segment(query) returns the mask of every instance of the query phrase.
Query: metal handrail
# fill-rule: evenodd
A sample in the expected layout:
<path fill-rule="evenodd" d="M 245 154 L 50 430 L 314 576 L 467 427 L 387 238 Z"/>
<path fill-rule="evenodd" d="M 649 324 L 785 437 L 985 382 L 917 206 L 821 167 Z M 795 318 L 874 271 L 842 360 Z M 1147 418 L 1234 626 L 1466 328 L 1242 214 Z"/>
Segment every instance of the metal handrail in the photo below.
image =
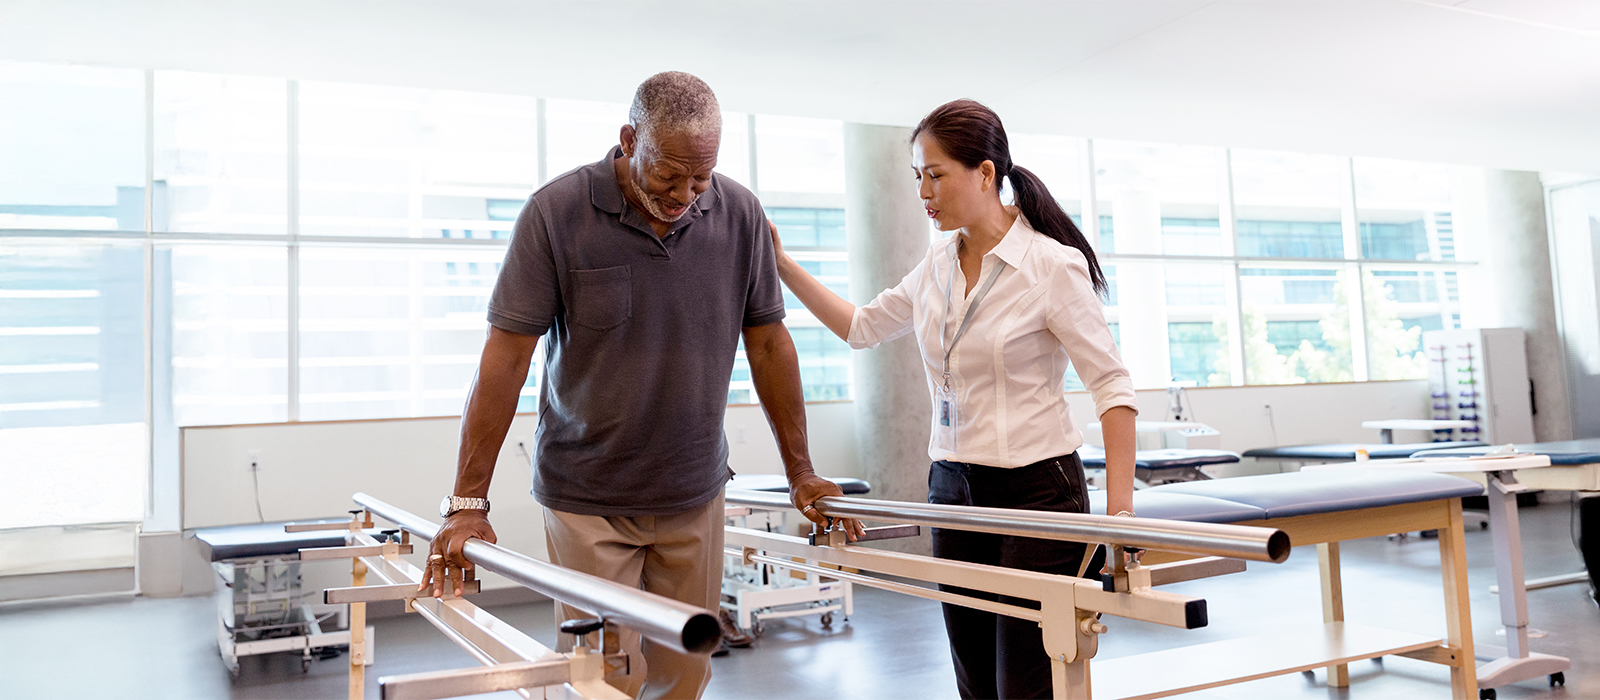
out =
<path fill-rule="evenodd" d="M 689 653 L 708 653 L 717 647 L 722 636 L 717 616 L 707 610 L 638 589 L 534 559 L 497 545 L 474 539 L 468 541 L 463 549 L 464 557 L 473 564 L 556 600 L 595 614 L 605 620 L 636 631 L 646 638 L 673 649 Z M 364 493 L 356 493 L 352 499 L 373 514 L 420 538 L 431 541 L 438 533 L 439 525 Z"/>
<path fill-rule="evenodd" d="M 844 497 L 825 497 L 813 503 L 820 515 L 836 518 L 853 518 L 1008 535 L 1106 544 L 1204 556 L 1217 556 L 1278 563 L 1287 559 L 1292 545 L 1287 534 L 1280 530 L 1261 527 L 1097 515 L 863 499 Z M 729 489 L 724 497 L 727 504 L 782 510 L 794 508 L 787 494 Z"/>

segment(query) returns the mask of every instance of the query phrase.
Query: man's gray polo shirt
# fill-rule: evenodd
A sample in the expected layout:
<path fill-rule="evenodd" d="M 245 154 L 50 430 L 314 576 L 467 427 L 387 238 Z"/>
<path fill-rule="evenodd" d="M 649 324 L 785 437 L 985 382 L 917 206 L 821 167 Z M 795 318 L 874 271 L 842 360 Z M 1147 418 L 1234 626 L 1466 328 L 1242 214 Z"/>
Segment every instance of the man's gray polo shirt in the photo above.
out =
<path fill-rule="evenodd" d="M 587 515 L 636 516 L 679 513 L 713 500 L 729 476 L 724 421 L 730 378 L 742 327 L 767 325 L 785 317 L 767 220 L 756 196 L 720 174 L 662 240 L 623 196 L 611 163 L 622 153 L 615 147 L 605 160 L 564 174 L 538 190 L 523 208 L 488 308 L 489 323 L 508 332 L 544 336 L 545 372 L 541 384 L 533 492 L 542 504 L 556 510 Z"/>

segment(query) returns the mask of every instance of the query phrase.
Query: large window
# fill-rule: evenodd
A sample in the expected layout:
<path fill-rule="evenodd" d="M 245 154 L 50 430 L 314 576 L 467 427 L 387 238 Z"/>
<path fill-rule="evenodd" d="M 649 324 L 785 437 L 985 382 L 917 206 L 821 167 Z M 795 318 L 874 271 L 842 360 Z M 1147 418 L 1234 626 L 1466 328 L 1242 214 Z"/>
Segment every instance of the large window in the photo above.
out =
<path fill-rule="evenodd" d="M 134 521 L 144 517 L 147 468 L 144 343 L 145 255 L 140 243 L 92 236 L 146 230 L 145 75 L 142 71 L 0 62 L 0 491 L 12 497 L 0 511 L 0 529 Z"/>
<path fill-rule="evenodd" d="M 1235 149 L 1230 153 L 1232 181 L 1239 255 L 1249 257 L 1308 258 L 1338 259 L 1344 258 L 1340 159 L 1330 156 Z"/>
<path fill-rule="evenodd" d="M 161 71 L 156 77 L 155 96 L 154 230 L 179 232 L 287 234 L 287 86 L 284 80 Z"/>
<path fill-rule="evenodd" d="M 0 229 L 48 229 L 141 231 L 145 230 L 144 77 L 142 71 L 0 62 Z"/>
<path fill-rule="evenodd" d="M 1419 337 L 1425 330 L 1459 327 L 1458 262 L 1449 167 L 1442 165 L 1306 154 L 1091 140 L 1095 201 L 1080 216 L 1095 216 L 1098 250 L 1111 285 L 1104 308 L 1108 322 L 1118 327 L 1123 357 L 1137 386 L 1253 384 L 1413 379 L 1425 376 Z M 1200 264 L 1207 258 L 1222 258 L 1220 265 Z"/>
<path fill-rule="evenodd" d="M 504 253 L 496 248 L 425 250 L 354 247 L 307 247 L 301 252 L 300 385 L 301 418 L 308 420 L 435 415 L 448 415 L 462 411 L 487 330 L 486 308 Z"/>
<path fill-rule="evenodd" d="M 182 425 L 453 414 L 460 411 L 485 335 L 484 307 L 520 209 L 537 186 L 606 155 L 627 119 L 625 104 L 174 72 L 0 62 L 0 453 L 56 464 L 57 477 L 85 485 L 73 500 L 0 515 L 0 528 L 24 522 L 131 519 L 140 516 L 143 489 L 115 486 L 141 476 Z M 1110 283 L 1103 312 L 1139 388 L 1413 378 L 1422 376 L 1418 339 L 1425 330 L 1459 326 L 1457 237 L 1453 223 L 1459 199 L 1446 166 L 1375 159 L 1012 134 L 1014 161 L 1034 172 L 1090 236 Z M 791 254 L 833 291 L 848 297 L 843 124 L 834 120 L 726 113 L 718 171 L 758 193 Z M 849 398 L 852 352 L 790 296 L 785 296 L 808 400 Z M 742 352 L 732 372 L 731 403 L 756 400 Z M 539 367 L 534 367 L 519 408 L 535 409 Z M 5 460 L 4 484 L 22 493 L 12 460 Z"/>
<path fill-rule="evenodd" d="M 79 241 L 0 239 L 0 410 L 0 490 L 15 497 L 0 512 L 0 528 L 138 521 L 143 517 L 146 469 L 143 336 L 144 260 L 140 245 Z"/>
<path fill-rule="evenodd" d="M 256 423 L 287 420 L 288 412 L 288 257 L 281 245 L 182 244 L 157 247 L 158 281 L 165 289 L 157 296 L 158 328 L 167 329 L 158 345 L 158 354 L 170 358 L 170 388 L 174 422 L 178 425 Z"/>
<path fill-rule="evenodd" d="M 1219 223 L 1221 178 L 1219 166 L 1220 150 L 1212 148 L 1095 140 L 1096 192 L 1100 216 L 1110 215 L 1110 230 L 1118 254 L 1224 255 L 1230 253 Z M 1101 234 L 1107 233 L 1103 218 Z"/>
<path fill-rule="evenodd" d="M 770 193 L 844 194 L 843 133 L 841 121 L 760 115 L 756 119 L 756 155 L 759 191 L 764 196 Z"/>
<path fill-rule="evenodd" d="M 1017 133 L 1009 135 L 1011 156 L 1014 164 L 1025 168 L 1040 178 L 1051 194 L 1078 226 L 1082 229 L 1083 166 L 1082 161 L 1083 139 L 1051 135 L 1038 135 Z"/>
<path fill-rule="evenodd" d="M 547 154 L 546 159 L 548 178 L 553 180 L 568 171 L 602 160 L 613 147 L 620 145 L 620 128 L 628 122 L 628 104 L 547 99 L 544 108 Z"/>
<path fill-rule="evenodd" d="M 1246 377 L 1249 384 L 1273 384 L 1350 381 L 1354 378 L 1349 318 L 1351 314 L 1343 269 L 1330 267 L 1291 267 L 1271 268 L 1245 267 L 1240 270 L 1240 290 Z"/>
<path fill-rule="evenodd" d="M 1457 259 L 1452 179 L 1447 165 L 1360 158 L 1353 160 L 1355 202 L 1363 258 L 1400 261 L 1447 262 Z M 1374 264 L 1364 271 L 1363 292 L 1370 379 L 1417 379 L 1426 377 L 1427 365 L 1420 339 L 1422 331 L 1459 326 L 1459 301 L 1456 271 L 1446 268 Z"/>
<path fill-rule="evenodd" d="M 300 234 L 308 236 L 370 236 L 420 238 L 509 238 L 512 222 L 491 214 L 493 202 L 525 199 L 537 184 L 536 100 L 526 97 L 306 82 L 299 84 Z M 585 162 L 597 160 L 605 154 L 601 150 Z"/>

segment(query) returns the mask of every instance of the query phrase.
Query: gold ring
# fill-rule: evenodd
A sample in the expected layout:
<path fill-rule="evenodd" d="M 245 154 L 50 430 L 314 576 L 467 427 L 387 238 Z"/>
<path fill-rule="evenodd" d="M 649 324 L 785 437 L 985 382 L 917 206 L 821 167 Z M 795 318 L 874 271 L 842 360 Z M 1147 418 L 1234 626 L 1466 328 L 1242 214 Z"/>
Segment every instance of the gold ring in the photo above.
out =
<path fill-rule="evenodd" d="M 439 554 L 433 554 L 429 556 L 429 562 L 436 560 L 443 559 L 445 555 Z"/>
<path fill-rule="evenodd" d="M 802 512 L 808 511 L 815 510 L 814 506 L 810 504 L 809 504 L 804 508 L 803 507 Z"/>

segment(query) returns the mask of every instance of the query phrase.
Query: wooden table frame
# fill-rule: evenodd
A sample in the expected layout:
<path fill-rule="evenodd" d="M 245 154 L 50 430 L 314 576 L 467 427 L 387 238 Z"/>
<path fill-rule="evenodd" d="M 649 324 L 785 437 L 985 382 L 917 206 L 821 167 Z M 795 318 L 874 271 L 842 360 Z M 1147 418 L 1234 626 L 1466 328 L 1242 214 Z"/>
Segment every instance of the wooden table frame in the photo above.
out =
<path fill-rule="evenodd" d="M 1326 667 L 1329 687 L 1349 686 L 1348 663 L 1386 655 L 1399 655 L 1444 665 L 1450 668 L 1451 697 L 1457 700 L 1477 700 L 1478 691 L 1474 657 L 1462 510 L 1458 497 L 1408 504 L 1242 522 L 1236 524 L 1276 528 L 1288 533 L 1295 546 L 1316 544 L 1318 551 L 1325 645 L 1315 645 L 1312 656 L 1270 658 L 1273 645 L 1259 641 L 1294 639 L 1278 634 L 1099 661 L 1095 678 L 1096 697 L 1131 700 L 1169 696 L 1289 673 Z M 1440 639 L 1345 624 L 1341 574 L 1340 542 L 1421 530 L 1438 530 L 1446 635 Z M 1145 559 L 1151 563 L 1181 559 L 1152 551 Z M 1172 676 L 1181 674 L 1192 669 L 1196 675 L 1172 688 Z M 1168 668 L 1168 674 L 1150 674 L 1152 668 Z M 1296 633 L 1301 641 L 1319 632 Z M 1313 659 L 1319 648 L 1329 652 Z M 1211 646 L 1212 654 L 1200 649 Z"/>

